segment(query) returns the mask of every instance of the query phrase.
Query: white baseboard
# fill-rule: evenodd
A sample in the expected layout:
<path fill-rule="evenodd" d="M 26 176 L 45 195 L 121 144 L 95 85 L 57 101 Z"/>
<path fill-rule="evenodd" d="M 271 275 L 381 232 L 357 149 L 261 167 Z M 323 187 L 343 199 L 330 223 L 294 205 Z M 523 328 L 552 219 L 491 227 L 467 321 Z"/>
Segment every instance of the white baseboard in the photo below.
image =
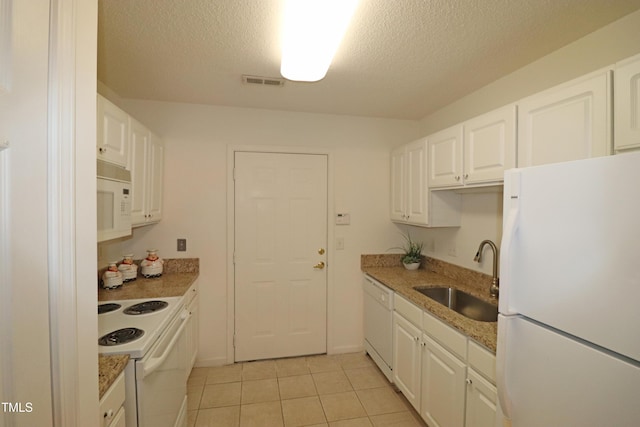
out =
<path fill-rule="evenodd" d="M 330 349 L 328 347 L 327 352 L 327 354 L 331 355 L 336 354 L 353 353 L 358 352 L 363 352 L 365 348 L 361 345 L 349 345 L 347 346 L 337 346 Z"/>
<path fill-rule="evenodd" d="M 210 367 L 223 366 L 229 364 L 226 357 L 214 357 L 216 358 L 202 359 L 197 359 L 194 365 L 194 367 Z"/>

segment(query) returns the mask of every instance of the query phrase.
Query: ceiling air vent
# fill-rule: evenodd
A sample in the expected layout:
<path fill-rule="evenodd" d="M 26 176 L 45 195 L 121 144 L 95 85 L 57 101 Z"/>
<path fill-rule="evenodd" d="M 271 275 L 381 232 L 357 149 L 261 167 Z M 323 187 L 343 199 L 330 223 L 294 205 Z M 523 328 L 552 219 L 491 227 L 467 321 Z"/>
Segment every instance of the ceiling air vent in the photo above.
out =
<path fill-rule="evenodd" d="M 285 82 L 285 79 L 281 78 L 263 77 L 257 76 L 243 75 L 242 78 L 243 83 L 252 84 L 271 86 L 283 86 Z"/>

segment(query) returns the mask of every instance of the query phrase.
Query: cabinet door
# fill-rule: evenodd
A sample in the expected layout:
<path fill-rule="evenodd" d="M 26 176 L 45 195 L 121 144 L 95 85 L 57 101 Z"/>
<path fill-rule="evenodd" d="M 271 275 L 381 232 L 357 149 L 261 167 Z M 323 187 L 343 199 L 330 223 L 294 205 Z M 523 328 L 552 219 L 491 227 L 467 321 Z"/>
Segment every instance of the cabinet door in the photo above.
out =
<path fill-rule="evenodd" d="M 428 167 L 429 177 L 428 183 L 430 188 L 452 186 L 457 186 L 462 184 L 462 160 L 463 138 L 463 125 L 457 125 L 427 137 L 429 163 Z"/>
<path fill-rule="evenodd" d="M 611 153 L 610 131 L 611 127 L 611 109 L 610 70 L 605 70 L 592 74 L 527 98 L 518 104 L 518 167 L 523 167 L 603 156 Z"/>
<path fill-rule="evenodd" d="M 126 422 L 125 411 L 124 407 L 121 407 L 120 409 L 114 417 L 108 427 L 124 427 L 126 426 Z"/>
<path fill-rule="evenodd" d="M 428 200 L 427 177 L 427 150 L 426 139 L 422 139 L 414 142 L 406 146 L 406 172 L 407 176 L 406 185 L 406 206 L 407 222 L 415 224 L 426 225 L 428 222 Z"/>
<path fill-rule="evenodd" d="M 464 123 L 464 180 L 465 184 L 502 181 L 505 170 L 515 167 L 516 143 L 516 106 L 508 106 L 472 119 Z"/>
<path fill-rule="evenodd" d="M 466 364 L 461 361 L 438 344 L 427 335 L 423 335 L 422 339 L 425 344 L 422 359 L 422 386 L 421 415 L 431 427 L 463 427 L 465 415 Z"/>
<path fill-rule="evenodd" d="M 188 307 L 188 309 L 190 316 L 187 327 L 187 341 L 189 361 L 187 372 L 187 379 L 196 361 L 199 344 L 198 346 L 199 322 L 198 318 L 199 304 L 198 306 L 199 298 L 197 294 L 192 300 Z"/>
<path fill-rule="evenodd" d="M 129 116 L 125 112 L 103 97 L 99 95 L 97 97 L 97 159 L 117 164 L 123 167 L 128 167 L 129 143 L 129 129 L 128 120 Z"/>
<path fill-rule="evenodd" d="M 164 142 L 156 136 L 152 134 L 150 136 L 149 171 L 148 208 L 148 222 L 157 222 L 161 220 L 162 216 L 163 188 L 164 162 Z"/>
<path fill-rule="evenodd" d="M 614 79 L 615 91 L 614 99 L 615 105 L 615 125 L 614 123 L 615 133 L 614 138 L 616 150 L 640 147 L 640 54 L 616 65 L 615 75 Z"/>
<path fill-rule="evenodd" d="M 405 221 L 406 217 L 405 208 L 406 210 L 405 199 L 406 195 L 405 184 L 405 147 L 401 146 L 393 150 L 391 154 L 391 198 L 390 202 L 391 208 L 390 216 L 392 221 Z"/>
<path fill-rule="evenodd" d="M 394 332 L 393 337 L 393 368 L 394 382 L 403 394 L 416 410 L 420 411 L 420 372 L 421 368 L 420 357 L 420 339 L 421 331 L 415 326 L 399 314 L 394 312 L 393 328 Z"/>
<path fill-rule="evenodd" d="M 467 373 L 466 416 L 465 427 L 494 427 L 496 423 L 497 408 L 496 404 L 497 400 L 497 388 L 483 378 L 472 369 L 469 369 Z"/>
<path fill-rule="evenodd" d="M 147 218 L 147 203 L 149 187 L 149 180 L 148 160 L 150 149 L 150 133 L 148 129 L 134 119 L 130 119 L 130 140 L 131 146 L 129 162 L 130 166 L 132 183 L 131 188 L 131 218 L 133 226 L 146 223 Z"/>

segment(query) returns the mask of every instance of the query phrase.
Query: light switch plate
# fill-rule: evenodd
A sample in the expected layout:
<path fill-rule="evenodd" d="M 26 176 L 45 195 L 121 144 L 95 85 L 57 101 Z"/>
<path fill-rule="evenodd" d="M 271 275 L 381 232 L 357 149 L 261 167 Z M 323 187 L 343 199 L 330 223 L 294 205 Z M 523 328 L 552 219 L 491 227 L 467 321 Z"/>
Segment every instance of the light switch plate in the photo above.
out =
<path fill-rule="evenodd" d="M 182 238 L 178 238 L 180 239 L 177 239 L 177 251 L 186 251 L 186 239 Z"/>
<path fill-rule="evenodd" d="M 336 213 L 336 217 L 335 222 L 336 225 L 350 225 L 350 214 L 348 213 Z"/>

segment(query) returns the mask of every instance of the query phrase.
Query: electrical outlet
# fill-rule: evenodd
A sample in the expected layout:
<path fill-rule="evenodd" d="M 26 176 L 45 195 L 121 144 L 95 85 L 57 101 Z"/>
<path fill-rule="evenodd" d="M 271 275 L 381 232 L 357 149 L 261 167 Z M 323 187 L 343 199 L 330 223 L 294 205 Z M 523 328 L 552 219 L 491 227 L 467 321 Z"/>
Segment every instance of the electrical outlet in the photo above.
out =
<path fill-rule="evenodd" d="M 178 238 L 180 239 L 177 239 L 177 251 L 186 251 L 186 239 L 182 238 Z"/>

